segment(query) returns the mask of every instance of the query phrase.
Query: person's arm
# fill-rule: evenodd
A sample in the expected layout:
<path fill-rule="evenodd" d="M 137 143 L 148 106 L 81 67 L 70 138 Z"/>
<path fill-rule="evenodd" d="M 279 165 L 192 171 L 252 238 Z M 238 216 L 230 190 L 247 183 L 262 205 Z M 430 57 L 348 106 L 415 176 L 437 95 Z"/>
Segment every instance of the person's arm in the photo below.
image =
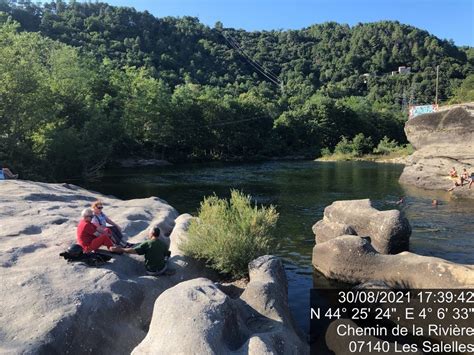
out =
<path fill-rule="evenodd" d="M 113 252 L 117 252 L 131 254 L 138 254 L 136 250 L 133 248 L 123 248 L 119 246 L 114 246 L 109 249 L 109 250 Z"/>
<path fill-rule="evenodd" d="M 92 236 L 97 237 L 101 235 L 102 234 L 100 230 L 99 230 L 97 226 L 91 223 L 85 227 L 85 233 L 89 234 L 90 235 L 94 235 Z"/>
<path fill-rule="evenodd" d="M 100 226 L 100 222 L 97 216 L 93 216 L 91 223 L 96 227 L 98 232 L 103 233 L 104 233 L 105 230 L 107 228 L 105 227 L 101 225 Z"/>
<path fill-rule="evenodd" d="M 118 224 L 117 224 L 109 218 L 106 216 L 105 215 L 106 222 L 112 225 L 118 229 L 120 232 L 121 230 L 121 229 Z"/>

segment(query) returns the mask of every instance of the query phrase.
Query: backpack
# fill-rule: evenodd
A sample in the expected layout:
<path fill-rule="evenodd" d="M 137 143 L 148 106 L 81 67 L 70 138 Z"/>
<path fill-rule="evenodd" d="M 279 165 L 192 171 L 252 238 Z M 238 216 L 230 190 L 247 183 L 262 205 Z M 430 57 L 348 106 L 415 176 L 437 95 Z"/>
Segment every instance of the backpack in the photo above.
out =
<path fill-rule="evenodd" d="M 113 258 L 109 255 L 103 254 L 99 252 L 91 253 L 81 253 L 78 255 L 74 255 L 68 251 L 58 254 L 70 263 L 71 262 L 83 262 L 89 266 L 94 267 L 100 266 L 104 264 L 108 261 Z"/>

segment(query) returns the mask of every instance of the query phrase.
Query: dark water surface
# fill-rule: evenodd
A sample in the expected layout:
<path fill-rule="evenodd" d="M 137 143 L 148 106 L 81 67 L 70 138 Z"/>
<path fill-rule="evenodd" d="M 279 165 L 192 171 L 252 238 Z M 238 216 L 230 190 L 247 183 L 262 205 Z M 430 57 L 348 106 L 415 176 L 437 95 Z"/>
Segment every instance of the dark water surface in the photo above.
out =
<path fill-rule="evenodd" d="M 253 197 L 258 204 L 275 205 L 280 215 L 277 231 L 281 246 L 274 254 L 283 257 L 288 278 L 290 306 L 298 323 L 307 333 L 309 326 L 309 289 L 315 285 L 330 282 L 312 269 L 311 258 L 315 238 L 310 227 L 323 216 L 324 208 L 336 200 L 371 198 L 375 208 L 383 210 L 397 208 L 403 209 L 413 229 L 410 245 L 411 251 L 419 254 L 440 257 L 460 263 L 474 264 L 474 230 L 471 225 L 474 214 L 474 201 L 450 201 L 448 193 L 406 188 L 399 185 L 398 179 L 403 169 L 402 165 L 361 162 L 343 162 L 333 163 L 306 161 L 292 162 L 277 161 L 272 162 L 237 164 L 225 164 L 219 163 L 108 171 L 102 181 L 88 184 L 84 187 L 125 199 L 142 198 L 156 195 L 165 200 L 181 213 L 195 214 L 203 197 L 214 193 L 220 197 L 229 197 L 231 188 L 236 188 Z M 405 203 L 400 206 L 394 204 L 401 196 L 405 196 Z M 436 208 L 431 205 L 432 198 L 441 202 Z"/>

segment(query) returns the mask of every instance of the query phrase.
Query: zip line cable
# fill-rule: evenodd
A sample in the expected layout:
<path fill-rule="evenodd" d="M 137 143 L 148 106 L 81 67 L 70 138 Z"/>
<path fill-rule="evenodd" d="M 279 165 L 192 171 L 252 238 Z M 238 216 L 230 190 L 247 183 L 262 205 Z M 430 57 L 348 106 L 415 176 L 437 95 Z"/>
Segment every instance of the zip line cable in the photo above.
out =
<path fill-rule="evenodd" d="M 274 73 L 269 70 L 265 68 L 259 63 L 255 60 L 250 57 L 250 55 L 245 52 L 234 38 L 228 34 L 221 31 L 220 33 L 224 38 L 229 45 L 236 50 L 246 59 L 248 63 L 252 65 L 258 72 L 264 76 L 274 84 L 278 86 L 283 90 L 283 83 Z"/>
<path fill-rule="evenodd" d="M 232 36 L 228 35 L 226 35 L 230 38 L 234 45 L 236 49 L 240 51 L 241 53 L 258 67 L 264 72 L 270 76 L 276 81 L 279 83 L 281 82 L 279 78 L 269 70 L 265 68 L 259 63 L 251 58 L 250 59 L 250 55 L 244 51 L 238 43 Z"/>
<path fill-rule="evenodd" d="M 251 58 L 248 54 L 244 52 L 238 44 L 237 44 L 233 39 L 232 42 L 227 41 L 234 47 L 232 48 L 236 49 L 256 70 L 267 78 L 275 84 L 281 86 L 282 84 L 280 80 L 273 74 L 264 68 L 256 61 Z"/>
<path fill-rule="evenodd" d="M 256 63 L 251 59 L 243 52 L 241 52 L 240 48 L 234 43 L 230 41 L 226 38 L 227 42 L 235 49 L 246 59 L 248 63 L 254 67 L 258 72 L 264 76 L 269 80 L 276 85 L 280 86 L 282 84 L 281 83 L 277 81 L 270 76 L 268 74 L 258 67 L 257 63 Z"/>

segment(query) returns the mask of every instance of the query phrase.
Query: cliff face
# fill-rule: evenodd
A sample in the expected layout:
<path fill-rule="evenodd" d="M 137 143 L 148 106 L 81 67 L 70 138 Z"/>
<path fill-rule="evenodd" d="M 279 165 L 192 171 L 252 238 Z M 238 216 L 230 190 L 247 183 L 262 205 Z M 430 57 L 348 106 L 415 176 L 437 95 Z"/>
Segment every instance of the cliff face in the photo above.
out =
<path fill-rule="evenodd" d="M 408 121 L 405 127 L 405 132 L 409 141 L 417 151 L 407 159 L 407 164 L 400 178 L 401 183 L 411 184 L 426 189 L 440 189 L 447 190 L 453 186 L 454 182 L 449 176 L 450 169 L 454 166 L 460 176 L 465 167 L 469 173 L 474 172 L 474 103 L 471 103 L 440 111 L 435 113 L 422 115 Z M 474 185 L 470 190 L 466 184 L 455 188 L 452 192 L 454 197 L 474 198 Z"/>

